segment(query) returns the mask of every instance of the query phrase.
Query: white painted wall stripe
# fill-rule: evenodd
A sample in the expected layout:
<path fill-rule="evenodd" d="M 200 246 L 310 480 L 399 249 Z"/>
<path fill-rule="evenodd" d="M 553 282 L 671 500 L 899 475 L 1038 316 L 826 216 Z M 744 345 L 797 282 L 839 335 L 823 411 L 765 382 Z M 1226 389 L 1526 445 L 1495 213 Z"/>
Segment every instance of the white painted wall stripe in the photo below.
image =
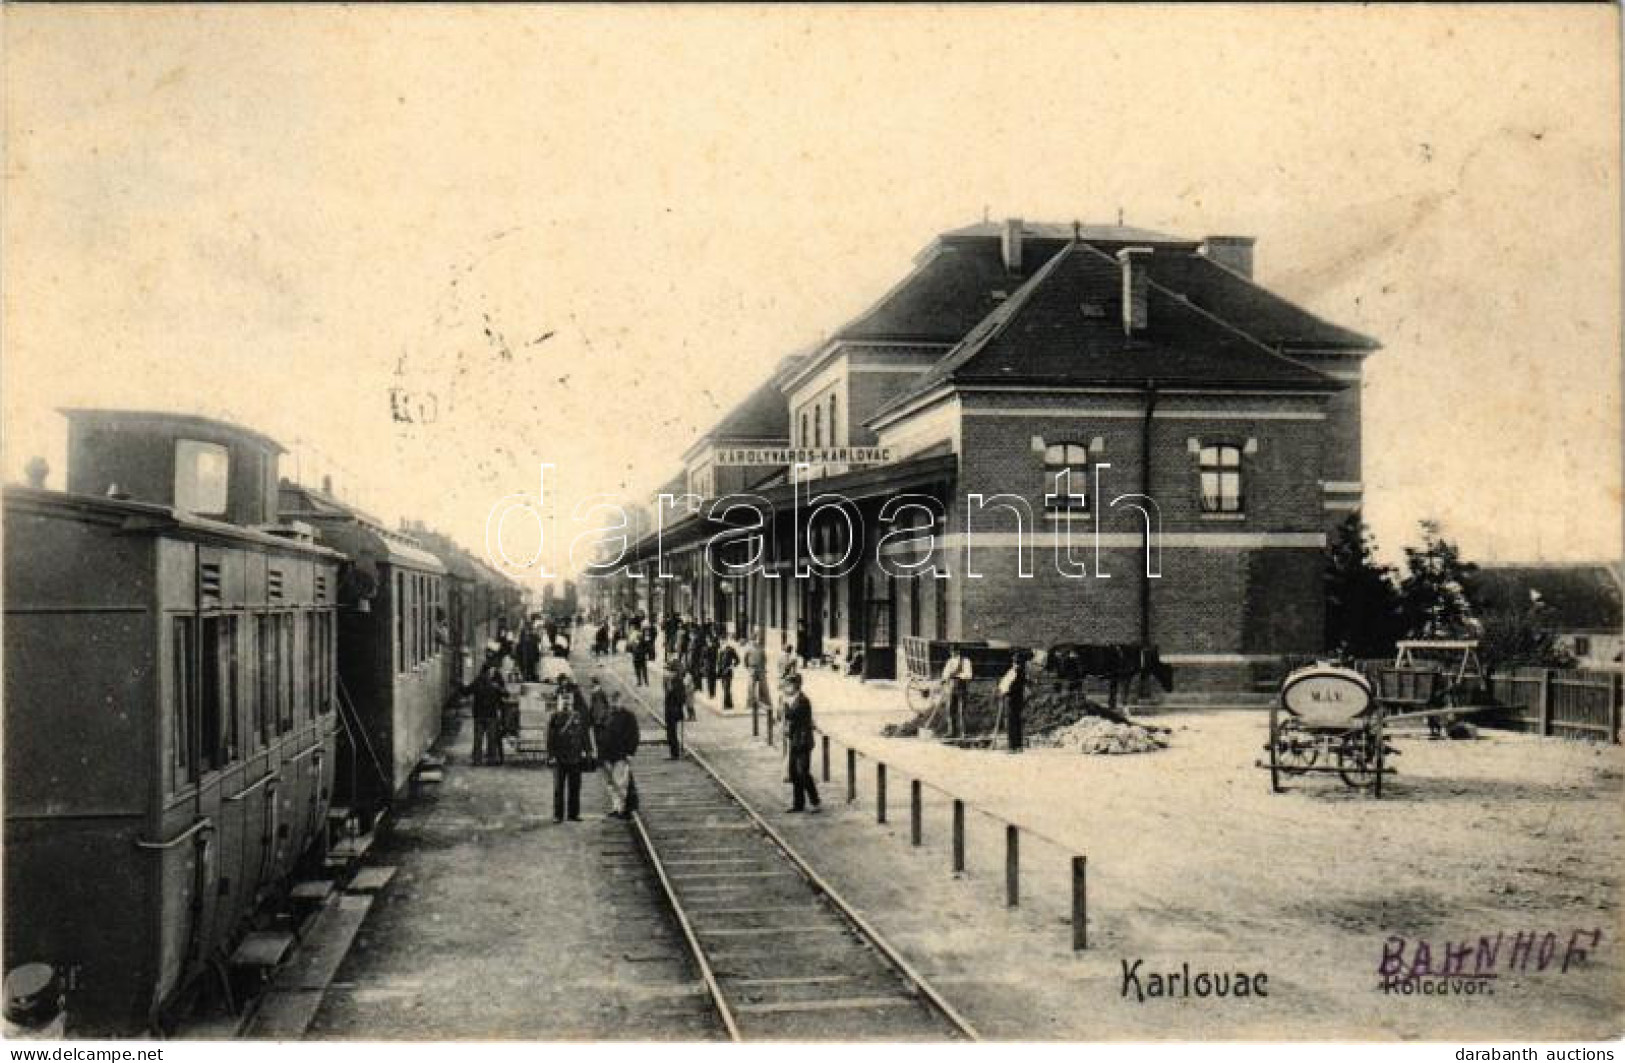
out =
<path fill-rule="evenodd" d="M 1322 532 L 1176 532 L 1157 535 L 1155 540 L 1163 549 L 1245 549 L 1278 548 L 1315 549 L 1326 547 L 1327 536 Z M 1012 532 L 976 532 L 968 537 L 970 547 L 1005 549 L 1029 545 L 1036 549 L 1052 550 L 1067 545 L 1067 537 L 1061 532 L 1046 530 L 1023 535 Z M 1103 549 L 1140 548 L 1140 533 L 1102 532 L 1097 535 L 1086 530 L 1071 534 L 1070 541 L 1074 550 L 1090 549 L 1098 542 Z M 935 535 L 936 549 L 964 550 L 968 536 L 960 531 Z M 886 546 L 884 553 L 917 553 L 917 548 L 906 543 Z"/>
<path fill-rule="evenodd" d="M 970 417 L 1017 418 L 1139 419 L 1143 417 L 1144 410 L 1082 407 L 1061 407 L 1048 409 L 965 409 L 962 415 Z M 1285 420 L 1322 421 L 1327 418 L 1321 411 L 1259 410 L 1197 410 L 1157 409 L 1152 416 L 1157 420 Z"/>

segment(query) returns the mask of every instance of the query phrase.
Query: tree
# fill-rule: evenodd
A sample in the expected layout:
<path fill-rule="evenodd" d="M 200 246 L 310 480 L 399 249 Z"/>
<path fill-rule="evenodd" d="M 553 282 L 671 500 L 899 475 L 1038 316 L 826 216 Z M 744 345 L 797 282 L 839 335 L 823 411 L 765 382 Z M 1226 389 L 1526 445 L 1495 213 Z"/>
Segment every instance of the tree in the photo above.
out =
<path fill-rule="evenodd" d="M 1473 611 L 1464 588 L 1478 566 L 1462 560 L 1459 547 L 1443 537 L 1441 525 L 1432 519 L 1419 522 L 1423 540 L 1419 547 L 1405 547 L 1405 572 L 1399 587 L 1400 612 L 1405 633 L 1412 638 L 1465 638 L 1474 635 Z"/>
<path fill-rule="evenodd" d="M 1571 668 L 1576 662 L 1572 654 L 1557 641 L 1557 634 L 1552 624 L 1553 610 L 1540 599 L 1538 592 L 1531 591 L 1526 601 L 1495 602 L 1481 612 L 1479 656 L 1486 670 L 1493 672 L 1520 666 L 1555 668 Z"/>
<path fill-rule="evenodd" d="M 1356 658 L 1390 657 L 1394 650 L 1394 643 L 1404 631 L 1393 569 L 1374 560 L 1375 546 L 1359 512 L 1354 512 L 1337 525 L 1328 544 L 1324 579 L 1326 616 L 1325 633 L 1327 647 Z"/>

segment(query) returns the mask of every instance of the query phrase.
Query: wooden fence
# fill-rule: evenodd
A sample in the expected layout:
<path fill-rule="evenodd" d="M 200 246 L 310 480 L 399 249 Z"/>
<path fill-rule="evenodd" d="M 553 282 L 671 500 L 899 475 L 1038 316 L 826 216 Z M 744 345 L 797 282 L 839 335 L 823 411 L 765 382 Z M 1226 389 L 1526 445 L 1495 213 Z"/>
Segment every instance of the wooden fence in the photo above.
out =
<path fill-rule="evenodd" d="M 1538 734 L 1620 742 L 1622 674 L 1604 671 L 1530 668 L 1510 668 L 1494 674 L 1489 678 L 1490 701 L 1507 708 L 1493 717 L 1496 722 Z"/>

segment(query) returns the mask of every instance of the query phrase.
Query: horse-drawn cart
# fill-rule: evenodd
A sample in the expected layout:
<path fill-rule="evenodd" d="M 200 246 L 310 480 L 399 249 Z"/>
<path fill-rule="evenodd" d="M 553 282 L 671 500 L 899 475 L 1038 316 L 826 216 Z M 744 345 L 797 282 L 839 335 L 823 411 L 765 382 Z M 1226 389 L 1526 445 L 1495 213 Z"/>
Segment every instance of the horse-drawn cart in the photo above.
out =
<path fill-rule="evenodd" d="M 1278 700 L 1270 706 L 1268 760 L 1272 792 L 1281 792 L 1283 778 L 1318 773 L 1335 773 L 1351 788 L 1370 790 L 1376 798 L 1381 796 L 1384 775 L 1393 773 L 1384 761 L 1391 751 L 1384 738 L 1385 710 L 1365 676 L 1355 670 L 1320 662 L 1292 672 L 1283 683 Z"/>

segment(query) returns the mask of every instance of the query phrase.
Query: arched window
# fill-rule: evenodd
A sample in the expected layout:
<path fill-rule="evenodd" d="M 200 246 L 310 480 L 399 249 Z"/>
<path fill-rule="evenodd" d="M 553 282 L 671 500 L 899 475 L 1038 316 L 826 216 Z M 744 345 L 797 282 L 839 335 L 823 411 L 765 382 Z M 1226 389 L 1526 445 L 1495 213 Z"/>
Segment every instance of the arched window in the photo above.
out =
<path fill-rule="evenodd" d="M 1233 445 L 1203 446 L 1199 453 L 1200 487 L 1200 507 L 1202 513 L 1241 513 L 1243 509 L 1241 450 Z"/>
<path fill-rule="evenodd" d="M 1062 442 L 1048 445 L 1045 450 L 1046 508 L 1052 511 L 1089 512 L 1090 507 L 1090 464 L 1088 448 L 1084 443 Z"/>
<path fill-rule="evenodd" d="M 821 405 L 815 408 L 814 415 L 814 434 L 813 445 L 820 448 L 823 444 L 823 410 Z"/>
<path fill-rule="evenodd" d="M 837 426 L 838 422 L 837 415 L 837 397 L 832 394 L 829 400 L 829 441 L 831 446 L 839 445 Z"/>

